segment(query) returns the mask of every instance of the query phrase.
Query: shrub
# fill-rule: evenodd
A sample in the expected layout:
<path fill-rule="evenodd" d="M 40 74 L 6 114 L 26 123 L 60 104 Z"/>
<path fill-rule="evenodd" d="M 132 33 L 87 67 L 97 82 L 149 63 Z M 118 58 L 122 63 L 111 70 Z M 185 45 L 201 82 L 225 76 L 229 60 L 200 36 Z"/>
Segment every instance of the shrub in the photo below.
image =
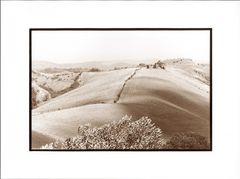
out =
<path fill-rule="evenodd" d="M 157 60 L 156 64 L 155 62 L 153 66 L 154 69 L 158 68 L 165 69 L 165 64 L 159 60 L 158 62 Z"/>
<path fill-rule="evenodd" d="M 65 149 L 69 150 L 94 149 L 105 149 L 109 150 L 120 149 L 161 149 L 165 142 L 165 141 L 162 137 L 162 133 L 160 129 L 156 127 L 152 120 L 147 117 L 143 117 L 136 121 L 132 121 L 131 117 L 125 116 L 121 120 L 114 122 L 109 123 L 97 128 L 95 127 L 91 127 L 89 124 L 78 127 L 78 135 L 75 137 L 69 138 L 62 142 L 59 141 L 43 146 L 42 149 Z"/>
<path fill-rule="evenodd" d="M 147 64 L 141 63 L 137 66 L 142 67 L 146 67 L 146 65 Z"/>
<path fill-rule="evenodd" d="M 101 70 L 97 68 L 92 68 L 88 71 L 91 72 L 100 72 Z"/>
<path fill-rule="evenodd" d="M 166 143 L 164 147 L 166 149 L 198 149 L 196 150 L 203 149 L 209 149 L 209 144 L 206 138 L 206 137 L 200 135 L 192 132 L 188 133 L 177 133 L 170 137 L 168 141 Z"/>

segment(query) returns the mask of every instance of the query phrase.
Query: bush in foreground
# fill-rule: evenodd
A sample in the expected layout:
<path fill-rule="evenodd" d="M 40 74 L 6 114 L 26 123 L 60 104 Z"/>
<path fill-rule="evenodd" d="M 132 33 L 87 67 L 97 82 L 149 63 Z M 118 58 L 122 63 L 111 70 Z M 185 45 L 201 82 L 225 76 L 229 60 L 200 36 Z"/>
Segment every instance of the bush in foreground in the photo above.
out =
<path fill-rule="evenodd" d="M 135 150 L 149 150 L 160 149 L 174 150 L 209 149 L 209 145 L 206 138 L 200 135 L 193 133 L 177 133 L 171 136 L 167 137 L 163 137 L 161 129 L 155 126 L 151 119 L 147 117 L 143 117 L 136 121 L 132 121 L 131 117 L 125 116 L 121 120 L 112 122 L 104 125 L 100 127 L 92 127 L 89 125 L 83 125 L 78 128 L 78 135 L 75 137 L 69 138 L 64 141 L 56 141 L 41 147 L 41 149 L 53 149 L 76 150 L 92 150 L 96 149 L 107 150 L 128 150 L 126 149 Z"/>
<path fill-rule="evenodd" d="M 69 138 L 62 142 L 61 141 L 57 141 L 53 143 L 43 146 L 42 149 L 65 149 L 69 150 L 94 149 L 106 149 L 110 150 L 119 149 L 161 149 L 164 144 L 165 144 L 165 140 L 162 138 L 162 134 L 161 129 L 157 128 L 153 122 L 147 117 L 143 117 L 136 121 L 132 121 L 131 117 L 125 116 L 121 120 L 104 125 L 98 128 L 87 125 L 80 126 L 78 129 L 78 135 L 75 137 Z"/>

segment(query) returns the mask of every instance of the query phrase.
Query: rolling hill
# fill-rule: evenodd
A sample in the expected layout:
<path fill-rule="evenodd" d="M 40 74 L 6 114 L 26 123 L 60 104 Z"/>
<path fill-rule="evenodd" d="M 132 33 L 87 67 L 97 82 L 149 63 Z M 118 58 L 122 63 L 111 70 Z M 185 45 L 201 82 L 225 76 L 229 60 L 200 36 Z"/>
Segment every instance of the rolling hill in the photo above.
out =
<path fill-rule="evenodd" d="M 197 64 L 189 60 L 180 59 L 164 61 L 165 69 L 159 68 L 148 68 L 142 67 L 108 71 L 96 72 L 82 72 L 77 80 L 79 84 L 76 88 L 49 100 L 37 108 L 32 110 L 32 129 L 34 136 L 34 147 L 40 147 L 46 141 L 52 141 L 56 139 L 64 139 L 76 135 L 78 126 L 84 124 L 89 123 L 93 126 L 100 126 L 111 121 L 120 119 L 125 115 L 132 116 L 136 120 L 143 116 L 147 116 L 151 118 L 156 125 L 161 128 L 166 135 L 171 135 L 178 132 L 195 132 L 207 137 L 209 139 L 210 124 L 209 83 L 209 66 Z"/>

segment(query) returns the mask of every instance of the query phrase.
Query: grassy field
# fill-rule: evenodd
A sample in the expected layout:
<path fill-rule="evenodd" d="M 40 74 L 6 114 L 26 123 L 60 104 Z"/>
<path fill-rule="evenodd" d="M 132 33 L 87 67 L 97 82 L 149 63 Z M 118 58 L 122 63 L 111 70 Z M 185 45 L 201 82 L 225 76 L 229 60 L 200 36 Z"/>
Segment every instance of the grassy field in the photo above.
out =
<path fill-rule="evenodd" d="M 113 71 L 99 72 L 84 72 L 79 79 L 81 85 L 77 88 L 56 98 L 52 99 L 45 104 L 32 111 L 35 113 L 43 113 L 76 107 L 89 104 L 108 103 L 113 103 L 121 89 L 125 81 L 135 70 L 135 67 L 130 69 L 118 70 Z"/>
<path fill-rule="evenodd" d="M 78 126 L 89 123 L 93 126 L 100 126 L 115 120 L 119 120 L 125 115 L 132 116 L 135 121 L 143 116 L 149 116 L 153 121 L 167 136 L 179 132 L 196 132 L 209 138 L 210 111 L 209 104 L 209 86 L 203 79 L 199 80 L 197 74 L 193 75 L 195 68 L 189 68 L 189 65 L 185 65 L 185 67 L 179 68 L 173 65 L 164 70 L 162 69 L 150 69 L 142 68 L 138 70 L 134 68 L 101 72 L 83 72 L 78 79 L 79 86 L 71 91 L 49 100 L 42 105 L 32 111 L 33 115 L 32 120 L 32 125 L 33 135 L 38 139 L 34 141 L 34 147 L 40 147 L 46 141 L 57 139 L 63 139 L 76 135 Z"/>

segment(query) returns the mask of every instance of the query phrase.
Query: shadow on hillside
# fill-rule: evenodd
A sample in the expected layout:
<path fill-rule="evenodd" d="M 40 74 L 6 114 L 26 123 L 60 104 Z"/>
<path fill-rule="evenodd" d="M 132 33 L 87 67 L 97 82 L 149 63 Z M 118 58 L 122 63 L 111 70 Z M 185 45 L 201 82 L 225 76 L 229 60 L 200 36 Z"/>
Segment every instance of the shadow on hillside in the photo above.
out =
<path fill-rule="evenodd" d="M 166 134 L 172 134 L 178 132 L 196 132 L 200 134 L 209 138 L 210 120 L 210 112 L 209 103 L 201 99 L 201 97 L 196 94 L 191 93 L 182 91 L 183 92 L 179 93 L 167 90 L 151 90 L 146 94 L 139 91 L 137 95 L 132 95 L 128 101 L 124 102 L 124 100 L 120 103 L 126 112 L 127 115 L 131 115 L 134 120 L 146 116 L 150 117 L 156 125 L 162 129 Z"/>
<path fill-rule="evenodd" d="M 38 148 L 45 144 L 50 143 L 55 141 L 55 139 L 48 137 L 47 136 L 37 132 L 33 131 L 32 132 L 32 149 L 34 148 Z"/>

